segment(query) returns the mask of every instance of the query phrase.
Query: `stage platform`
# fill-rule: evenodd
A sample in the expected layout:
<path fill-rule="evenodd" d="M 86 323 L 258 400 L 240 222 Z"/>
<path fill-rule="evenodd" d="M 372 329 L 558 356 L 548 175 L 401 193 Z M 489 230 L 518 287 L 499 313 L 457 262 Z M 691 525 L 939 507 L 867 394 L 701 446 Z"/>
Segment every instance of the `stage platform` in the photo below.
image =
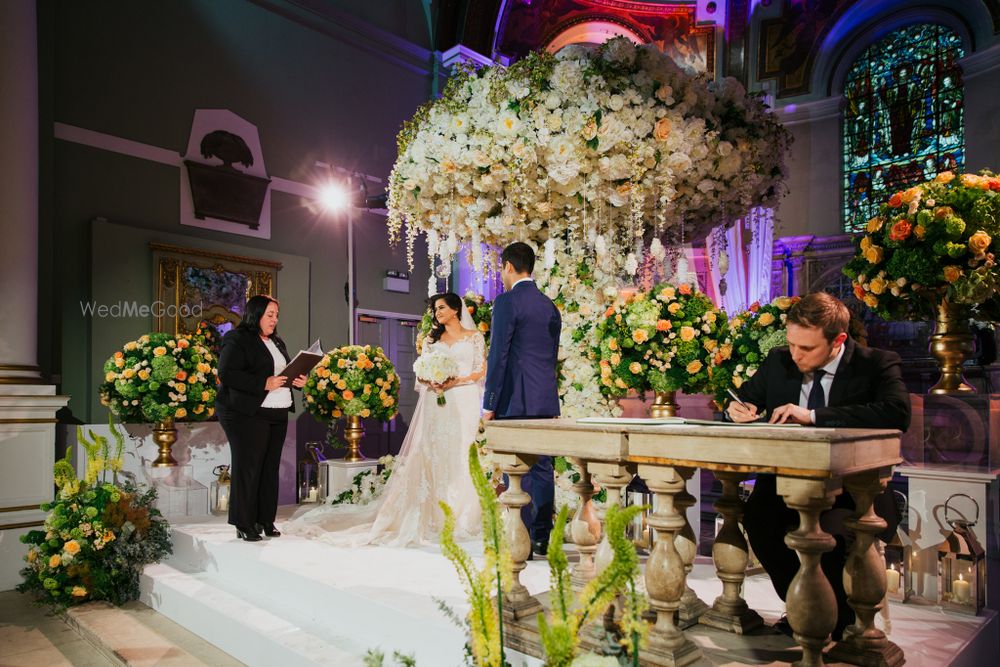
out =
<path fill-rule="evenodd" d="M 237 540 L 234 529 L 217 516 L 174 525 L 174 553 L 164 563 L 146 568 L 141 581 L 141 601 L 248 665 L 295 667 L 300 665 L 359 666 L 368 649 L 381 649 L 388 657 L 395 651 L 415 655 L 418 667 L 457 667 L 463 664 L 464 633 L 438 610 L 435 598 L 445 602 L 461 615 L 467 610 L 464 594 L 452 566 L 434 545 L 420 549 L 340 548 L 289 535 L 254 543 Z M 892 640 L 903 648 L 908 666 L 933 667 L 994 664 L 997 660 L 1000 624 L 994 611 L 975 618 L 942 612 L 939 608 L 891 604 Z M 741 637 L 701 626 L 687 630 L 705 654 L 704 665 L 789 664 L 798 654 L 791 639 L 766 630 L 754 636 Z M 745 598 L 770 624 L 780 616 L 784 608 L 764 575 L 747 578 Z M 709 605 L 722 590 L 710 562 L 698 562 L 688 582 Z M 532 561 L 522 575 L 522 580 L 533 595 L 549 589 L 549 573 L 546 561 Z M 543 664 L 537 659 L 516 654 L 509 659 L 513 667 L 532 667 Z M 482 551 L 476 542 L 463 545 L 474 557 Z M 295 507 L 281 508 L 280 517 L 287 517 Z"/>

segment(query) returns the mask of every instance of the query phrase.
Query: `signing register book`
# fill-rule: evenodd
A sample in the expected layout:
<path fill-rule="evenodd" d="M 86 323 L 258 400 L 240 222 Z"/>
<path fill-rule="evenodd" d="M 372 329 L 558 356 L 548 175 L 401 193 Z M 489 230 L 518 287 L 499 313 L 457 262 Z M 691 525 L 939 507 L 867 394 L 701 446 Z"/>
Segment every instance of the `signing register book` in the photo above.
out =
<path fill-rule="evenodd" d="M 313 368 L 321 361 L 324 355 L 321 349 L 320 340 L 318 339 L 306 350 L 301 350 L 278 375 L 293 380 L 300 375 L 308 375 Z"/>

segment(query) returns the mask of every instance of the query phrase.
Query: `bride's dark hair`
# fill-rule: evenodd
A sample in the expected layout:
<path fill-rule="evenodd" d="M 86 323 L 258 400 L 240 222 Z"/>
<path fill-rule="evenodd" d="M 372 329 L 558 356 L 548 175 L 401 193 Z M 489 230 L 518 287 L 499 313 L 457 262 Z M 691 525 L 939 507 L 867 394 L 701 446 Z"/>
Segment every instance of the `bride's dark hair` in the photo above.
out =
<path fill-rule="evenodd" d="M 461 313 L 465 305 L 462 299 L 455 293 L 448 292 L 435 295 L 428 299 L 428 307 L 431 313 L 432 319 L 432 326 L 428 336 L 431 342 L 438 342 L 445 329 L 436 319 L 435 308 L 438 301 L 443 300 L 448 307 L 456 312 L 458 317 L 461 317 Z"/>

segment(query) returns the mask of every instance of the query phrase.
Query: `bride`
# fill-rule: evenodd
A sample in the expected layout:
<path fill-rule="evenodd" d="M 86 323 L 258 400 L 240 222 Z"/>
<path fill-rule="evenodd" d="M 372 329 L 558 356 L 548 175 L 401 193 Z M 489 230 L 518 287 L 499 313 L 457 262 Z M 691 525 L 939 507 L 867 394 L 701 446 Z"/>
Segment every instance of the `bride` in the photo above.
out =
<path fill-rule="evenodd" d="M 443 526 L 444 515 L 438 503 L 443 500 L 456 512 L 456 539 L 469 539 L 480 531 L 480 505 L 468 470 L 468 449 L 477 438 L 481 412 L 483 380 L 486 372 L 485 343 L 460 297 L 452 292 L 434 296 L 430 301 L 434 323 L 424 345 L 424 353 L 442 352 L 456 360 L 459 375 L 440 386 L 429 387 L 418 380 L 418 401 L 394 469 L 382 494 L 368 505 L 324 505 L 299 512 L 283 527 L 287 532 L 311 537 L 340 546 L 371 544 L 402 547 L 416 546 L 436 540 Z M 445 405 L 438 405 L 437 391 L 444 391 Z"/>

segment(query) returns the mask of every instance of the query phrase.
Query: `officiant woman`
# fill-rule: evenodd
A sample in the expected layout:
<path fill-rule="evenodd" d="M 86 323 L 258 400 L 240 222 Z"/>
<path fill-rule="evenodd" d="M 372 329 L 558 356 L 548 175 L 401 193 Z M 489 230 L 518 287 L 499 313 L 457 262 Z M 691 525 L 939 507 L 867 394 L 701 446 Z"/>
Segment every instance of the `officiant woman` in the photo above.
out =
<path fill-rule="evenodd" d="M 278 476 L 281 454 L 287 429 L 288 413 L 294 409 L 288 378 L 279 375 L 290 360 L 285 344 L 277 334 L 279 302 L 270 296 L 258 295 L 248 300 L 241 323 L 223 337 L 218 370 L 221 385 L 217 393 L 216 412 L 230 444 L 232 484 L 228 522 L 236 527 L 238 537 L 247 541 L 260 541 L 262 533 L 270 537 L 281 536 L 274 524 L 278 499 Z M 302 374 L 290 383 L 295 389 L 304 386 L 307 377 Z"/>

